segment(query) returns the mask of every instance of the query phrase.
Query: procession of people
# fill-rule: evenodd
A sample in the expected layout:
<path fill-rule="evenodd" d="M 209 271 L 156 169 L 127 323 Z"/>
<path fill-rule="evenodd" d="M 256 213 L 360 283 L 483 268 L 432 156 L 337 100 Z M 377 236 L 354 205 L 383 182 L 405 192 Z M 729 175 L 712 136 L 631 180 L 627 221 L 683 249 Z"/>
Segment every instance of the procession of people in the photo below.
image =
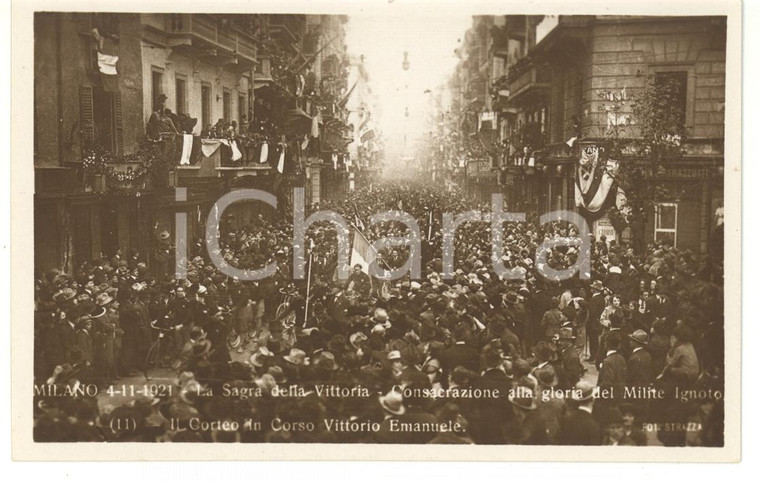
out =
<path fill-rule="evenodd" d="M 578 228 L 564 221 L 540 225 L 534 212 L 503 227 L 504 254 L 498 261 L 525 274 L 521 280 L 508 280 L 493 271 L 491 222 L 466 222 L 455 231 L 453 276 L 443 275 L 443 213 L 459 214 L 474 209 L 488 212 L 491 205 L 473 205 L 459 192 L 417 182 L 380 182 L 311 208 L 341 213 L 366 240 L 412 235 L 402 221 L 368 222 L 371 214 L 391 210 L 409 213 L 420 224 L 422 272 L 419 278 L 377 279 L 361 264 L 352 265 L 348 278 L 338 275 L 337 230 L 329 221 L 313 224 L 307 232 L 308 278 L 293 279 L 293 217 L 259 217 L 247 226 L 222 222 L 218 255 L 235 268 L 258 269 L 276 260 L 277 273 L 257 282 L 228 277 L 215 267 L 201 238 L 190 248 L 185 279 L 175 279 L 170 233 L 158 232 L 152 252 L 133 251 L 92 259 L 69 274 L 55 271 L 37 273 L 35 305 L 35 385 L 75 392 L 78 386 L 97 386 L 98 396 L 35 396 L 35 439 L 47 441 L 101 441 L 391 443 L 719 446 L 723 445 L 723 291 L 701 274 L 695 255 L 663 243 L 649 245 L 645 253 L 636 255 L 628 244 L 591 238 L 591 279 L 556 280 L 542 276 L 536 251 L 545 240 L 577 236 Z M 581 254 L 576 246 L 551 248 L 545 263 L 554 270 L 570 269 Z M 398 269 L 409 260 L 409 248 L 401 245 L 376 252 L 375 263 L 385 269 Z M 135 420 L 131 429 L 113 430 L 114 419 Z M 152 346 L 159 349 L 157 366 L 145 363 Z"/>

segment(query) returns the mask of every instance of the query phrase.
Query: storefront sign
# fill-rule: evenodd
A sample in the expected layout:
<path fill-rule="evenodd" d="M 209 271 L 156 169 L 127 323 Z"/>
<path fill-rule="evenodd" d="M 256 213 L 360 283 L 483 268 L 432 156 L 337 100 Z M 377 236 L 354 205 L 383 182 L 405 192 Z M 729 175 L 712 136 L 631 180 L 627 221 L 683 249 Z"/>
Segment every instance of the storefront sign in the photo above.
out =
<path fill-rule="evenodd" d="M 616 232 L 608 216 L 605 214 L 604 216 L 594 222 L 593 228 L 594 236 L 597 240 L 601 238 L 601 236 L 605 236 L 608 243 L 613 240 L 617 240 Z"/>

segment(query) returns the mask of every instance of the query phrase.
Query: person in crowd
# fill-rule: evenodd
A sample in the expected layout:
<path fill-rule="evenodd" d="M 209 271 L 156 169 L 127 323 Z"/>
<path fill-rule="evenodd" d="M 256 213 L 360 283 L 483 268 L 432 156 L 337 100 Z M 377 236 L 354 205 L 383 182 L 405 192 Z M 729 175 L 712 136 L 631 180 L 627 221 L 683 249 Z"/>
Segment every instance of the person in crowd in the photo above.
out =
<path fill-rule="evenodd" d="M 666 364 L 662 371 L 658 376 L 658 379 L 664 379 L 676 385 L 683 387 L 691 386 L 697 379 L 700 373 L 699 359 L 693 344 L 693 333 L 691 329 L 684 325 L 679 325 L 670 336 L 671 348 L 666 357 Z"/>
<path fill-rule="evenodd" d="M 567 399 L 568 407 L 560 429 L 559 442 L 560 445 L 601 445 L 602 441 L 602 433 L 598 423 L 592 415 L 595 401 L 594 394 L 594 386 L 588 382 L 582 381 L 573 387 L 572 396 Z"/>
<path fill-rule="evenodd" d="M 310 280 L 292 279 L 293 216 L 257 216 L 246 222 L 226 220 L 222 225 L 218 252 L 231 267 L 257 269 L 277 260 L 278 274 L 255 283 L 226 277 L 211 264 L 202 239 L 192 245 L 185 280 L 157 267 L 154 248 L 163 246 L 161 233 L 154 237 L 152 249 L 115 251 L 81 263 L 68 271 L 38 271 L 35 280 L 35 382 L 64 385 L 92 379 L 103 385 L 130 383 L 143 367 L 148 347 L 159 333 L 150 324 L 174 329 L 165 338 L 170 365 L 160 368 L 174 380 L 174 395 L 120 406 L 115 410 L 50 402 L 35 412 L 35 438 L 89 440 L 115 416 L 134 416 L 137 431 L 113 440 L 218 441 L 224 438 L 207 433 L 171 432 L 161 419 L 212 419 L 219 411 L 219 396 L 203 396 L 204 392 L 222 392 L 222 385 L 260 389 L 262 395 L 226 399 L 225 415 L 256 412 L 264 423 L 295 410 L 303 421 L 365 421 L 379 424 L 379 432 L 343 434 L 321 429 L 308 433 L 243 432 L 230 439 L 239 441 L 436 443 L 609 445 L 647 444 L 639 428 L 669 407 L 646 403 L 621 404 L 622 389 L 660 384 L 683 387 L 723 380 L 708 338 L 722 325 L 722 310 L 711 309 L 708 300 L 720 297 L 720 287 L 697 277 L 693 259 L 671 246 L 652 244 L 639 256 L 618 243 L 597 241 L 591 256 L 591 279 L 549 280 L 535 270 L 535 253 L 543 241 L 578 233 L 563 221 L 539 225 L 536 218 L 504 225 L 504 267 L 523 271 L 524 279 L 500 278 L 491 265 L 491 233 L 480 223 L 466 223 L 457 228 L 451 277 L 443 274 L 442 212 L 488 211 L 490 204 L 473 204 L 464 197 L 421 184 L 399 182 L 360 187 L 342 197 L 324 200 L 317 208 L 335 211 L 348 219 L 364 219 L 366 240 L 412 235 L 402 222 L 368 223 L 373 213 L 401 208 L 425 225 L 434 211 L 432 226 L 422 254 L 422 276 L 376 282 L 358 265 L 346 280 L 337 275 L 337 232 L 333 224 L 321 221 L 308 228 L 305 241 L 312 259 Z M 678 407 L 705 428 L 698 434 L 667 441 L 674 445 L 721 445 L 721 401 Z M 312 394 L 318 384 L 384 394 L 338 400 Z M 577 249 L 553 248 L 546 260 L 555 269 L 567 268 L 577 261 Z M 396 267 L 408 261 L 408 247 L 381 249 L 382 260 Z M 309 398 L 289 401 L 271 396 L 272 391 L 303 386 Z M 398 432 L 398 426 L 459 425 L 459 431 Z M 611 399 L 594 400 L 594 387 L 615 392 Z M 710 358 L 710 376 L 704 375 L 700 360 Z M 430 398 L 421 393 L 447 393 Z"/>

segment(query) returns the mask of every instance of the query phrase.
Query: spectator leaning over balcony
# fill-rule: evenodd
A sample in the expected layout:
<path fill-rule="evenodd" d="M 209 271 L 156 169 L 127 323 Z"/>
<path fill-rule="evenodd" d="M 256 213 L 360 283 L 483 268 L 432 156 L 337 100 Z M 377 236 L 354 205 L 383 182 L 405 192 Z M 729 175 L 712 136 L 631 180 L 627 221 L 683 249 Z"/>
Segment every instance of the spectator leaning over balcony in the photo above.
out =
<path fill-rule="evenodd" d="M 171 111 L 165 108 L 165 103 L 168 97 L 164 94 L 160 94 L 156 99 L 155 106 L 147 125 L 147 137 L 151 142 L 162 143 L 162 151 L 165 156 L 171 157 L 175 150 L 175 136 L 181 134 L 170 115 Z"/>

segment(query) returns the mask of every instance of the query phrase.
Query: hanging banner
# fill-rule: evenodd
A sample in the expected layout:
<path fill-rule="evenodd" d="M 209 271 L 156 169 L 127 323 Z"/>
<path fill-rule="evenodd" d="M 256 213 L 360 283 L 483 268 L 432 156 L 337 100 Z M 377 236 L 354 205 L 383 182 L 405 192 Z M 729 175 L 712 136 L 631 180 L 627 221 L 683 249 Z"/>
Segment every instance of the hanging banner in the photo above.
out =
<path fill-rule="evenodd" d="M 584 147 L 576 169 L 575 198 L 576 206 L 583 209 L 592 214 L 599 213 L 605 205 L 611 192 L 618 192 L 615 183 L 615 176 L 619 166 L 618 161 L 614 160 L 600 161 L 599 156 L 599 147 Z"/>

